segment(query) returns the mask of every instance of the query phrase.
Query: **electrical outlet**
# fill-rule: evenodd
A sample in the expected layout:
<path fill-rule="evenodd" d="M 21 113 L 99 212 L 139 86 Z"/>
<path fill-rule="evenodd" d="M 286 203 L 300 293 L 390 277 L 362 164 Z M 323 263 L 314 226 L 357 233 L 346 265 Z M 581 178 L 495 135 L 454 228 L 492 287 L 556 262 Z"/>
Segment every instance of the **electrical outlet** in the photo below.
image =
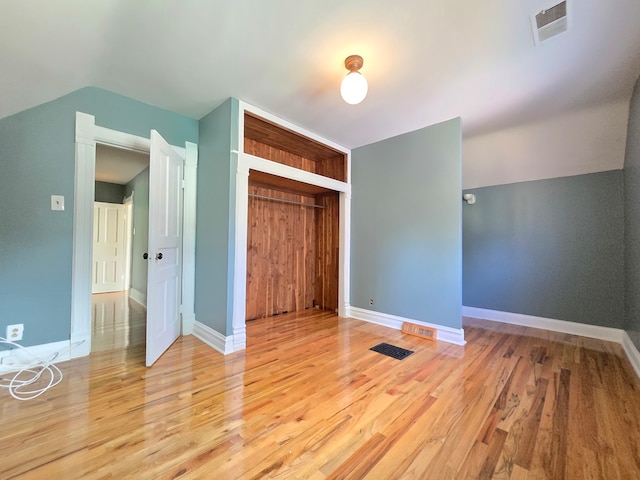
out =
<path fill-rule="evenodd" d="M 24 331 L 24 324 L 15 324 L 13 325 L 8 325 L 6 331 L 6 339 L 13 342 L 17 341 L 22 340 Z"/>
<path fill-rule="evenodd" d="M 369 301 L 370 306 L 371 305 L 374 305 L 374 300 L 371 298 Z"/>
<path fill-rule="evenodd" d="M 51 210 L 58 211 L 64 211 L 64 196 L 60 195 L 51 195 Z"/>

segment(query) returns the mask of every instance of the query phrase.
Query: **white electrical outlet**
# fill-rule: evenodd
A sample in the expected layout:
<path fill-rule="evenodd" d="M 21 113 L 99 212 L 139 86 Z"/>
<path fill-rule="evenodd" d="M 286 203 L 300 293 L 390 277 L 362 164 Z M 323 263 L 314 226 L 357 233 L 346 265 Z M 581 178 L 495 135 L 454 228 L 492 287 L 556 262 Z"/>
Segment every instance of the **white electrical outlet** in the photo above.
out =
<path fill-rule="evenodd" d="M 60 195 L 51 195 L 51 210 L 58 211 L 64 211 L 64 196 Z"/>
<path fill-rule="evenodd" d="M 17 324 L 13 325 L 8 325 L 6 331 L 6 339 L 13 342 L 17 341 L 22 340 L 24 331 L 24 324 Z"/>

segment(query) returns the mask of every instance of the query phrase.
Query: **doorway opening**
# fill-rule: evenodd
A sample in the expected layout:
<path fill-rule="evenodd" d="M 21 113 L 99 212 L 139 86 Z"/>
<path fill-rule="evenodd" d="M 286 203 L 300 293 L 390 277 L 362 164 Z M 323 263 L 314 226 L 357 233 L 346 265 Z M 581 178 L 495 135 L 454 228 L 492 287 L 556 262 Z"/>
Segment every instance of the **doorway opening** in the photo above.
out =
<path fill-rule="evenodd" d="M 146 343 L 147 262 L 141 257 L 147 248 L 148 234 L 149 170 L 149 154 L 142 153 L 97 143 L 96 150 L 93 231 L 92 294 L 91 352 L 125 348 Z"/>
<path fill-rule="evenodd" d="M 94 116 L 76 111 L 75 147 L 76 151 L 73 226 L 70 357 L 76 358 L 91 354 L 91 313 L 92 307 L 91 288 L 93 239 L 93 211 L 95 176 L 96 144 L 102 144 L 149 155 L 149 231 L 148 248 L 154 253 L 149 255 L 147 298 L 148 317 L 145 347 L 148 367 L 163 353 L 178 336 L 192 333 L 195 320 L 194 307 L 195 253 L 195 217 L 197 170 L 197 145 L 187 141 L 183 147 L 169 145 L 158 132 L 151 129 L 149 139 L 96 125 Z"/>

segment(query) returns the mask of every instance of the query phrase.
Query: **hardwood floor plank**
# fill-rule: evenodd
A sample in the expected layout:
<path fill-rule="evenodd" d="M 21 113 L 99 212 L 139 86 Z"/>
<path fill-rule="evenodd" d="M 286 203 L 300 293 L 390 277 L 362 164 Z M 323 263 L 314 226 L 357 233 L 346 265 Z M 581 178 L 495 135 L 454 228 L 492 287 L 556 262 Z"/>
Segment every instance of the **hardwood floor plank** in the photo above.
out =
<path fill-rule="evenodd" d="M 480 469 L 478 476 L 478 480 L 489 480 L 492 478 L 507 436 L 507 432 L 498 429 L 493 437 L 489 446 L 485 460 Z"/>
<path fill-rule="evenodd" d="M 499 422 L 510 416 L 513 410 L 520 402 L 518 395 L 512 391 L 512 383 L 515 376 L 521 363 L 522 358 L 518 357 L 516 364 L 505 384 L 503 389 L 497 399 L 478 436 L 478 440 L 488 445 L 489 444 Z"/>
<path fill-rule="evenodd" d="M 545 402 L 548 388 L 548 383 L 547 379 L 540 379 L 536 387 L 531 406 L 528 412 L 518 419 L 522 426 L 521 434 L 517 442 L 516 454 L 514 456 L 514 463 L 528 470 L 531 465 L 535 444 Z"/>
<path fill-rule="evenodd" d="M 556 404 L 554 408 L 552 436 L 547 466 L 546 466 L 548 475 L 552 478 L 565 478 L 566 472 L 567 444 L 569 408 L 569 386 L 571 374 L 569 370 L 563 368 L 558 375 L 553 376 L 557 384 L 553 386 L 556 392 Z"/>
<path fill-rule="evenodd" d="M 489 445 L 477 439 L 476 439 L 470 451 L 458 472 L 459 478 L 464 479 L 478 478 L 477 477 L 480 471 L 487 458 L 488 454 Z"/>
<path fill-rule="evenodd" d="M 336 480 L 357 479 L 364 478 L 369 471 L 376 462 L 378 458 L 385 454 L 385 441 L 388 438 L 379 433 L 374 433 L 361 447 L 336 469 L 326 477 L 329 480 Z"/>

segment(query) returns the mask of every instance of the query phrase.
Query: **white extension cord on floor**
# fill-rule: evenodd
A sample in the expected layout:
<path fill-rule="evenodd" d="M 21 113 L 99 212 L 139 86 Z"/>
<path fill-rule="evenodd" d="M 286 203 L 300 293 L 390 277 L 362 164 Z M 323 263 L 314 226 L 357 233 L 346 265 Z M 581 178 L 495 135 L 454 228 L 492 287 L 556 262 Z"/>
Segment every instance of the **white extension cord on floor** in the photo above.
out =
<path fill-rule="evenodd" d="M 14 399 L 21 400 L 30 400 L 39 396 L 62 381 L 63 375 L 61 371 L 53 362 L 57 358 L 58 352 L 48 361 L 41 358 L 19 344 L 10 341 L 0 336 L 0 345 L 7 345 L 19 349 L 33 359 L 30 362 L 16 365 L 0 365 L 0 388 L 7 388 Z M 32 386 L 41 379 L 45 380 L 45 386 L 34 388 Z M 5 377 L 5 376 L 13 375 L 10 379 Z"/>

